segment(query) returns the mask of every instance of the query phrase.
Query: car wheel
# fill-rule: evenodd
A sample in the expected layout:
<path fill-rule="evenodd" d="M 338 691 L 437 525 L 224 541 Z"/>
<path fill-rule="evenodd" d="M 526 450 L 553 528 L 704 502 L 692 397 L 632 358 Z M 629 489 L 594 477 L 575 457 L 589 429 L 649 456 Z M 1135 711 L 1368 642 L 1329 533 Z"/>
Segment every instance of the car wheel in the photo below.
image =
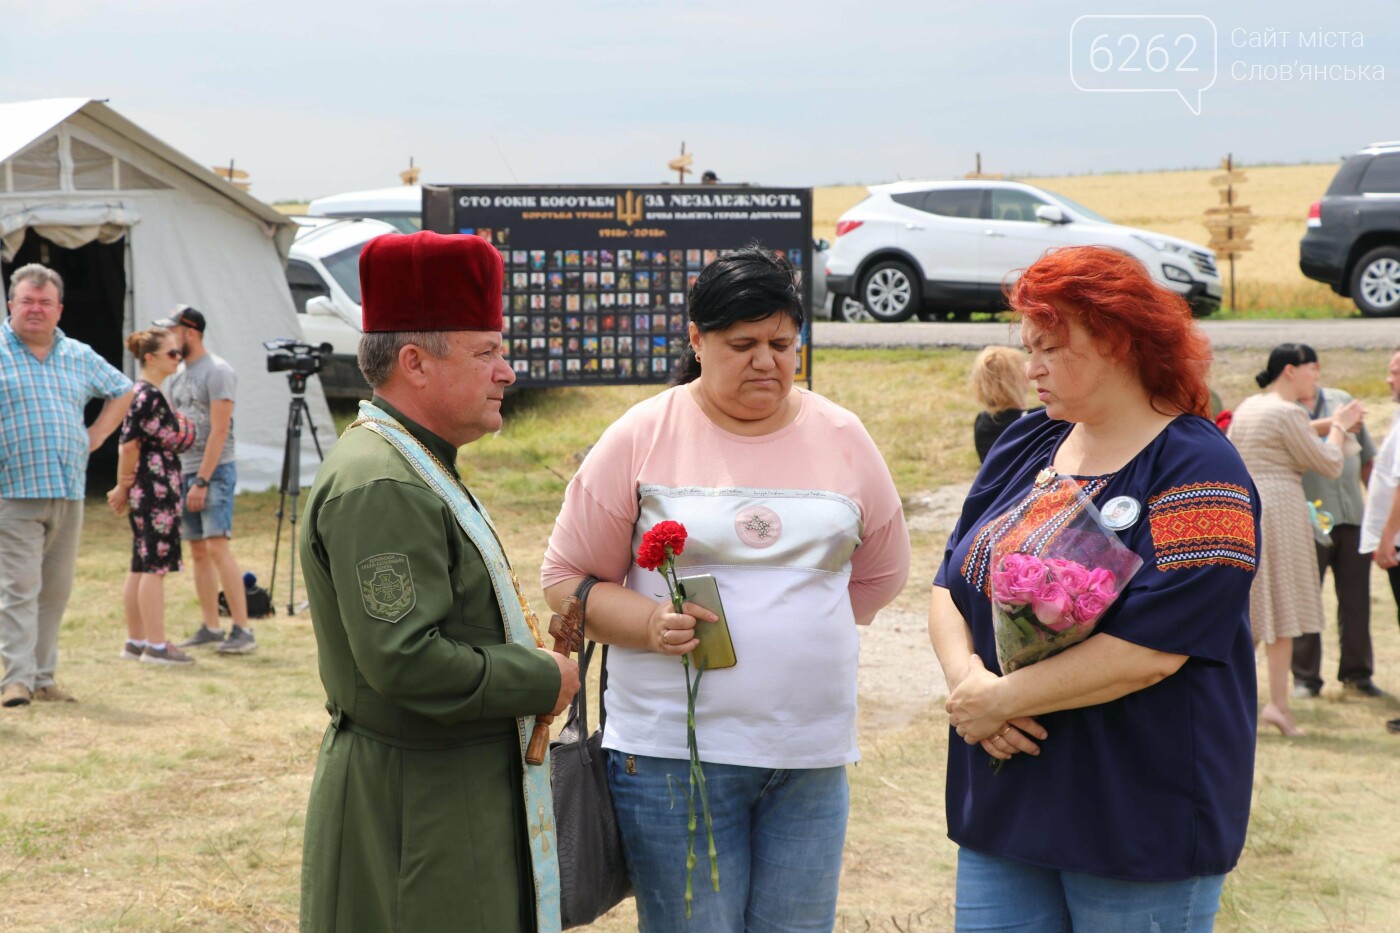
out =
<path fill-rule="evenodd" d="M 874 320 L 882 322 L 901 322 L 910 318 L 921 305 L 919 282 L 906 263 L 891 260 L 878 263 L 867 272 L 862 281 L 860 293 L 863 305 Z"/>
<path fill-rule="evenodd" d="M 1366 253 L 1355 266 L 1352 276 L 1351 295 L 1360 312 L 1366 316 L 1389 316 L 1400 312 L 1400 247 L 1384 246 Z"/>
<path fill-rule="evenodd" d="M 833 295 L 832 316 L 834 320 L 856 323 L 864 323 L 872 321 L 873 319 L 859 300 L 851 296 Z"/>

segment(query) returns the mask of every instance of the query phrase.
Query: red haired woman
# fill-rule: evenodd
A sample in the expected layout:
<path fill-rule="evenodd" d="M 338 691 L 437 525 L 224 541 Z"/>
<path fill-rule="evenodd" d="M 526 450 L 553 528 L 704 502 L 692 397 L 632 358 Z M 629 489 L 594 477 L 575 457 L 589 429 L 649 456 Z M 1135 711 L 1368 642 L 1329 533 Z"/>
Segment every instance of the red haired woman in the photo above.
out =
<path fill-rule="evenodd" d="M 994 449 L 974 482 L 933 584 L 929 634 L 951 691 L 947 706 L 952 726 L 946 787 L 949 836 L 959 845 L 958 928 L 1210 930 L 1223 882 L 1242 852 L 1250 802 L 1256 722 L 1256 680 L 1248 611 L 1258 532 L 1258 497 L 1239 455 L 1206 415 L 1209 348 L 1183 300 L 1154 282 L 1142 264 L 1126 254 L 1099 247 L 1072 247 L 1048 253 L 1007 289 L 1012 310 L 1020 319 L 1028 376 L 1046 410 L 1017 419 Z M 989 588 L 991 553 L 1015 537 L 1017 550 L 1040 554 L 1082 504 L 1058 478 L 1070 479 L 1100 511 L 1104 524 L 1144 561 L 1086 641 L 1003 677 L 997 666 Z"/>

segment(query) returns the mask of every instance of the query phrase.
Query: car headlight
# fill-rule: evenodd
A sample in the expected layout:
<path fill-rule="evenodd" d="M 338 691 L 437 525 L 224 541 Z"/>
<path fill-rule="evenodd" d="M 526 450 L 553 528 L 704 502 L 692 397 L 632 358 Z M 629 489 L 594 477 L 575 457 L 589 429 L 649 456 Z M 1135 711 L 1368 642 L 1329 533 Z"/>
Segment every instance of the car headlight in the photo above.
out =
<path fill-rule="evenodd" d="M 1194 280 L 1189 272 L 1174 265 L 1163 264 L 1162 269 L 1166 278 L 1172 281 L 1190 285 Z"/>
<path fill-rule="evenodd" d="M 1190 250 L 1179 244 L 1164 239 L 1136 234 L 1132 234 L 1134 238 L 1160 252 L 1166 252 L 1181 255 L 1188 255 Z"/>

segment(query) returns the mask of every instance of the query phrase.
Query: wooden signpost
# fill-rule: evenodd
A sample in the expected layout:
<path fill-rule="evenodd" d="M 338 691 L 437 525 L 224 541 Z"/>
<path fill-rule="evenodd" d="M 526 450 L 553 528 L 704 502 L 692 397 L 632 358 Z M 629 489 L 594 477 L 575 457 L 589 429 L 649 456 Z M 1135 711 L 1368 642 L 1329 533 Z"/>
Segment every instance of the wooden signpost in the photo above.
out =
<path fill-rule="evenodd" d="M 1219 258 L 1227 258 L 1230 268 L 1230 309 L 1236 311 L 1235 262 L 1238 257 L 1253 248 L 1253 242 L 1247 239 L 1251 227 L 1256 220 L 1250 208 L 1238 202 L 1235 186 L 1248 181 L 1245 171 L 1235 169 L 1231 154 L 1220 161 L 1225 173 L 1210 178 L 1208 184 L 1219 189 L 1221 206 L 1206 209 L 1204 224 L 1210 232 L 1209 246 Z"/>
<path fill-rule="evenodd" d="M 966 179 L 1001 179 L 1005 177 L 1002 173 L 984 173 L 982 170 L 982 161 L 980 152 L 975 154 L 975 170 L 962 176 Z"/>
<path fill-rule="evenodd" d="M 679 157 L 668 162 L 668 169 L 678 172 L 678 180 L 680 184 L 685 184 L 685 175 L 694 172 L 689 166 L 693 163 L 693 154 L 687 154 L 685 150 L 685 143 L 682 142 Z"/>
<path fill-rule="evenodd" d="M 236 169 L 232 158 L 227 166 L 212 166 L 214 173 L 240 190 L 248 191 L 251 184 L 248 180 L 248 173 L 244 170 Z"/>

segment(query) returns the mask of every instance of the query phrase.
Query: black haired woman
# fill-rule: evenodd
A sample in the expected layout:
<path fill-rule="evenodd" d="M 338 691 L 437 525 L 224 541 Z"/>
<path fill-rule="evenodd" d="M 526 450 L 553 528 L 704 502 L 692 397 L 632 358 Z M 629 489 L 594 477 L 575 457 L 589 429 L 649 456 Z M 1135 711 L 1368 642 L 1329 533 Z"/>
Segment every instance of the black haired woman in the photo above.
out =
<path fill-rule="evenodd" d="M 599 578 L 586 603 L 585 631 L 609 646 L 606 737 L 610 783 L 643 931 L 832 930 L 848 807 L 845 767 L 856 759 L 857 629 L 897 595 L 907 578 L 910 546 L 898 495 L 882 457 L 857 416 L 793 384 L 804 312 L 792 267 L 784 257 L 753 246 L 718 258 L 700 273 L 690 293 L 689 348 L 671 388 L 629 410 L 603 434 L 568 487 L 541 571 L 547 600 L 557 610 L 585 577 Z M 632 562 L 642 534 L 664 519 L 682 523 L 689 533 L 677 574 L 714 576 L 720 592 L 738 664 L 705 673 L 696 704 L 695 726 L 713 818 L 721 891 L 712 890 L 703 827 L 696 845 L 693 916 L 686 920 L 687 807 L 670 805 L 688 786 L 686 679 L 678 659 L 696 649 L 695 627 L 713 622 L 713 614 L 687 604 L 687 614 L 673 613 L 660 577 Z"/>
<path fill-rule="evenodd" d="M 1323 612 L 1314 539 L 1301 477 L 1310 470 L 1335 480 L 1342 472 L 1346 434 L 1358 426 L 1365 412 L 1357 401 L 1336 410 L 1325 443 L 1320 443 L 1299 400 L 1314 396 L 1321 371 L 1316 353 L 1309 345 L 1286 343 L 1272 350 L 1266 369 L 1255 376 L 1263 392 L 1246 399 L 1235 411 L 1227 434 L 1237 448 L 1261 495 L 1261 553 L 1250 595 L 1250 617 L 1255 643 L 1265 643 L 1269 681 L 1269 701 L 1260 714 L 1260 720 L 1276 727 L 1284 736 L 1302 736 L 1289 707 L 1289 680 L 1293 637 L 1321 632 Z"/>

